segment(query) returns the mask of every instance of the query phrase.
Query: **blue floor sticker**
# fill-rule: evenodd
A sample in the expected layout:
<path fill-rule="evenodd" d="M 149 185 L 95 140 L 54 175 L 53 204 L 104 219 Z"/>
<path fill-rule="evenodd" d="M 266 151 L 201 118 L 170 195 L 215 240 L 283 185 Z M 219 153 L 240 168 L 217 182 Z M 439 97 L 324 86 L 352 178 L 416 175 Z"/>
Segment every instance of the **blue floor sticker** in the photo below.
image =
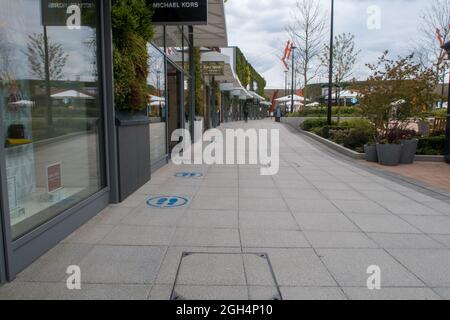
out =
<path fill-rule="evenodd" d="M 175 174 L 175 177 L 182 178 L 199 178 L 203 176 L 203 174 L 198 172 L 180 172 Z"/>
<path fill-rule="evenodd" d="M 148 206 L 152 207 L 161 208 L 178 208 L 184 206 L 188 203 L 188 199 L 184 198 L 185 197 L 171 196 L 160 196 L 158 197 L 152 198 L 147 201 Z"/>

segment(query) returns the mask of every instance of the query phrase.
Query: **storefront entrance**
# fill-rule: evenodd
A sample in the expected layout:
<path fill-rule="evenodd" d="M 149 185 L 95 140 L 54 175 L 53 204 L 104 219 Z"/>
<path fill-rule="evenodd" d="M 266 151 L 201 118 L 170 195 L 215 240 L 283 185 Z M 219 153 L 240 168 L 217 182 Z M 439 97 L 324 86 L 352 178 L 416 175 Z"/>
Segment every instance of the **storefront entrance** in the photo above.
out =
<path fill-rule="evenodd" d="M 171 141 L 172 134 L 176 129 L 180 129 L 185 127 L 185 118 L 183 98 L 183 91 L 184 93 L 182 71 L 170 63 L 168 63 L 167 68 L 167 86 L 168 108 L 168 132 L 169 150 L 169 154 L 171 153 L 172 149 L 178 142 L 176 141 Z"/>

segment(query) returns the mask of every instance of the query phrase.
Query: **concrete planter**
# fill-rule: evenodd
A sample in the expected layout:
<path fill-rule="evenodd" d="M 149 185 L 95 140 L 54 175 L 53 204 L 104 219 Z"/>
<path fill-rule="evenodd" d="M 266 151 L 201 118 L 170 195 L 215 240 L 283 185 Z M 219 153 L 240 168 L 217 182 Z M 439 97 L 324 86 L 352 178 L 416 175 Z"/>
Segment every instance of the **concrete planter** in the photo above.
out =
<path fill-rule="evenodd" d="M 417 151 L 418 144 L 419 140 L 418 139 L 415 139 L 411 140 L 401 140 L 402 150 L 400 162 L 402 164 L 410 164 L 414 163 Z"/>
<path fill-rule="evenodd" d="M 383 165 L 390 166 L 397 166 L 400 162 L 402 150 L 402 145 L 400 144 L 377 144 L 376 149 L 377 147 L 377 152 L 379 163 Z"/>
<path fill-rule="evenodd" d="M 119 198 L 120 203 L 150 180 L 151 176 L 150 145 L 150 138 L 149 131 L 150 119 L 144 114 L 140 114 L 136 113 L 132 114 L 123 112 L 116 114 L 116 124 L 118 159 L 118 164 L 119 170 L 118 174 L 119 182 Z"/>
<path fill-rule="evenodd" d="M 366 161 L 371 162 L 375 162 L 375 163 L 379 162 L 378 157 L 377 150 L 377 146 L 375 145 L 370 145 L 366 144 L 364 147 L 365 157 Z"/>

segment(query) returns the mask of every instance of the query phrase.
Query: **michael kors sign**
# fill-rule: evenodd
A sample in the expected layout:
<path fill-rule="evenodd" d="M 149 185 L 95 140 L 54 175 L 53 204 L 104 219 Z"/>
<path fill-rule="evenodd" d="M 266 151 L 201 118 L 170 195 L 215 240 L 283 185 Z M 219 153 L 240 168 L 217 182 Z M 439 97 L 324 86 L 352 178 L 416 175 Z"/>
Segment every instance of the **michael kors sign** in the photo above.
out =
<path fill-rule="evenodd" d="M 208 0 L 151 0 L 150 4 L 153 11 L 153 23 L 163 25 L 206 25 L 208 21 Z"/>

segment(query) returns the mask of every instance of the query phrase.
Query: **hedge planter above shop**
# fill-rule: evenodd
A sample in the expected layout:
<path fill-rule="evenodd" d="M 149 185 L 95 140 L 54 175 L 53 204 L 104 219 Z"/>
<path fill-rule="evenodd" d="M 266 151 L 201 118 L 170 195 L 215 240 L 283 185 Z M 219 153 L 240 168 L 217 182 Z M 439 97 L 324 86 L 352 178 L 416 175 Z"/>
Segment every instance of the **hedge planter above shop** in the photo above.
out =
<path fill-rule="evenodd" d="M 121 202 L 140 188 L 151 179 L 150 153 L 150 140 L 149 129 L 150 119 L 143 113 L 138 113 L 118 112 L 116 116 L 117 146 L 118 154 L 119 176 L 119 197 Z"/>

